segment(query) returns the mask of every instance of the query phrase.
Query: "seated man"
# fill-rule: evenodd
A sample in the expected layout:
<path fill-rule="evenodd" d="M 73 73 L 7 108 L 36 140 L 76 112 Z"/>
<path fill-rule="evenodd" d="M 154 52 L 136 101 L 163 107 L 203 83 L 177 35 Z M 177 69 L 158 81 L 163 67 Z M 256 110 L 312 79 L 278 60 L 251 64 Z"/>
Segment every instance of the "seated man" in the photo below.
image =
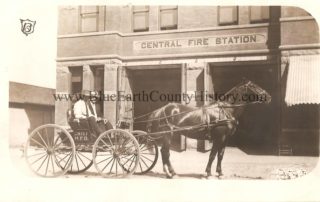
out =
<path fill-rule="evenodd" d="M 99 118 L 101 117 L 97 117 L 96 108 L 95 110 L 95 105 L 91 100 L 91 98 L 94 98 L 95 94 L 96 93 L 87 90 L 83 90 L 81 94 L 83 99 L 80 99 L 75 103 L 74 108 L 74 113 L 75 119 L 87 119 L 89 126 L 94 134 L 98 136 L 103 132 L 108 129 L 110 129 L 110 124 L 112 128 L 112 124 L 108 123 L 108 127 L 100 127 L 98 123 L 97 122 L 103 119 Z"/>

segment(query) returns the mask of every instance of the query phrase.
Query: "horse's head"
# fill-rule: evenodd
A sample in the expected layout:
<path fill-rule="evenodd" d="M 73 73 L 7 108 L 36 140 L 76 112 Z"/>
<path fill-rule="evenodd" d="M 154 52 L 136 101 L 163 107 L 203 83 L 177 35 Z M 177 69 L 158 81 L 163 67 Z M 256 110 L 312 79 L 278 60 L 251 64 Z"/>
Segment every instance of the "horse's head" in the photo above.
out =
<path fill-rule="evenodd" d="M 240 104 L 259 103 L 267 103 L 267 104 L 271 102 L 271 95 L 265 90 L 256 84 L 249 80 L 245 79 L 243 79 L 243 81 L 239 84 L 227 92 L 226 95 L 228 95 L 231 97 L 237 98 L 236 103 Z"/>

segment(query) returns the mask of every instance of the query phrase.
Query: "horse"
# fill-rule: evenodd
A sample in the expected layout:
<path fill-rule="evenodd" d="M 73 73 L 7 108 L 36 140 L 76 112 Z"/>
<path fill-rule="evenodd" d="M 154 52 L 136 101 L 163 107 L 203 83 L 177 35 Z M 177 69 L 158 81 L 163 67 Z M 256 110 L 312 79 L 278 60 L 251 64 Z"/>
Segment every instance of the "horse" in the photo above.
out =
<path fill-rule="evenodd" d="M 176 173 L 170 161 L 170 148 L 171 138 L 173 134 L 183 135 L 189 138 L 195 139 L 212 140 L 213 144 L 210 153 L 208 162 L 205 170 L 207 179 L 212 176 L 211 167 L 216 155 L 218 159 L 216 168 L 216 172 L 219 178 L 223 175 L 221 165 L 227 141 L 227 139 L 235 133 L 238 122 L 237 120 L 242 113 L 246 105 L 260 103 L 269 103 L 271 100 L 271 96 L 264 90 L 256 84 L 248 80 L 245 80 L 230 90 L 225 94 L 226 100 L 222 101 L 216 100 L 210 105 L 199 107 L 193 107 L 177 103 L 169 103 L 149 114 L 146 129 L 151 138 L 160 139 L 162 143 L 161 150 L 161 154 L 163 166 L 163 170 L 168 178 L 175 177 Z M 243 99 L 249 97 L 257 99 L 248 101 L 248 99 Z"/>

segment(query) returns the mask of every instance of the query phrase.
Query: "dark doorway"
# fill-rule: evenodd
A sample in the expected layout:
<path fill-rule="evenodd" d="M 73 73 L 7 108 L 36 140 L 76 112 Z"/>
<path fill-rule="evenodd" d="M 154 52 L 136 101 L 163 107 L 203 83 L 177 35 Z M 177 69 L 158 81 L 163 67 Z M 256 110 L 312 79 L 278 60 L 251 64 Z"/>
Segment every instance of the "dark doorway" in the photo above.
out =
<path fill-rule="evenodd" d="M 134 118 L 151 112 L 171 102 L 176 102 L 180 103 L 182 101 L 174 98 L 174 95 L 181 95 L 181 68 L 170 68 L 166 68 L 130 70 L 129 73 L 129 77 L 133 95 L 138 95 L 136 94 L 145 95 L 150 95 L 153 91 L 153 101 L 149 100 L 137 100 L 133 102 L 133 112 Z M 177 135 L 172 137 L 171 149 L 178 151 L 181 151 L 181 136 Z M 146 123 L 137 123 L 133 125 L 133 130 L 146 130 Z M 160 95 L 164 95 L 168 96 L 167 99 L 160 99 Z"/>
<path fill-rule="evenodd" d="M 242 65 L 215 65 L 211 65 L 214 93 L 225 93 L 233 87 L 241 82 L 245 78 L 255 83 L 267 91 L 272 96 L 272 100 L 271 104 L 262 104 L 248 105 L 239 119 L 239 124 L 235 135 L 230 139 L 229 144 L 230 145 L 239 147 L 248 153 L 259 154 L 273 154 L 277 144 L 278 132 L 276 121 L 279 116 L 276 112 L 275 107 L 276 97 L 276 72 L 275 65 L 248 64 Z"/>
<path fill-rule="evenodd" d="M 134 70 L 130 70 L 129 75 L 133 95 L 137 95 L 140 94 L 142 99 L 135 100 L 133 106 L 134 117 L 140 116 L 146 114 L 155 110 L 165 105 L 170 102 L 181 102 L 178 100 L 173 100 L 167 97 L 169 99 L 160 99 L 160 95 L 172 95 L 181 94 L 181 68 L 169 68 L 167 69 L 150 69 Z M 145 130 L 145 124 L 135 124 L 133 129 Z M 152 96 L 153 100 L 149 100 L 151 92 L 153 92 Z M 149 98 L 145 97 L 149 95 Z M 143 95 L 147 95 L 143 97 Z"/>

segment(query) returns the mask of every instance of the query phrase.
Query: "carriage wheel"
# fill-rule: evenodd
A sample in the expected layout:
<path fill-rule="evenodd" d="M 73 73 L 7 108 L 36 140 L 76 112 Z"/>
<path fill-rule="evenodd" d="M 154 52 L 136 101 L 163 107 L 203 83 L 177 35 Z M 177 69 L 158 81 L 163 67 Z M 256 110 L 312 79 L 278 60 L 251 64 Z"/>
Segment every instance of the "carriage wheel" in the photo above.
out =
<path fill-rule="evenodd" d="M 57 125 L 53 124 L 47 124 L 37 128 L 33 130 L 28 139 L 26 144 L 24 153 L 26 161 L 29 166 L 33 172 L 40 176 L 47 177 L 57 177 L 62 175 L 66 173 L 72 164 L 74 158 L 75 152 L 75 145 L 73 140 L 70 134 L 63 128 Z"/>
<path fill-rule="evenodd" d="M 143 131 L 137 130 L 136 131 L 132 131 L 132 133 L 136 138 L 139 144 L 140 154 L 140 158 L 138 166 L 135 172 L 135 174 L 144 174 L 151 170 L 155 165 L 158 159 L 158 148 L 156 142 L 147 139 L 147 133 Z"/>
<path fill-rule="evenodd" d="M 111 177 L 120 178 L 128 176 L 132 174 L 136 169 L 138 165 L 139 159 L 139 145 L 137 141 L 134 136 L 130 133 L 126 131 L 119 129 L 111 129 L 101 134 L 96 141 L 93 147 L 93 162 L 98 172 L 104 177 Z"/>
<path fill-rule="evenodd" d="M 92 153 L 92 147 L 90 148 L 87 147 L 89 146 L 81 145 L 80 146 L 76 146 L 76 148 L 75 157 L 71 166 L 67 173 L 72 174 L 76 174 L 84 172 L 89 169 L 92 165 L 93 164 Z"/>

